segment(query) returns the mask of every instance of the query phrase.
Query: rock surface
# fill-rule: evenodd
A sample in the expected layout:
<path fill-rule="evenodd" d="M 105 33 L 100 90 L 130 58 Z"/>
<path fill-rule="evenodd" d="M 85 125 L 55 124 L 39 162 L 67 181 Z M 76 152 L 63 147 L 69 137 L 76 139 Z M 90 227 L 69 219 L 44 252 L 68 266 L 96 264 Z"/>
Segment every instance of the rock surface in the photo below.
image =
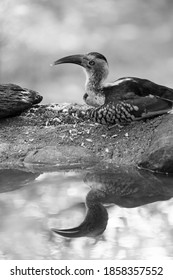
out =
<path fill-rule="evenodd" d="M 0 106 L 0 119 L 3 118 L 15 116 L 19 115 L 24 111 L 32 107 L 33 104 L 37 104 L 41 102 L 43 98 L 42 96 L 38 94 L 38 92 L 29 89 L 23 88 L 15 84 L 0 84 L 0 101 L 1 99 Z"/>
<path fill-rule="evenodd" d="M 145 153 L 140 165 L 145 168 L 160 172 L 167 173 L 173 173 L 173 115 L 168 115 L 166 116 L 165 116 L 161 123 L 155 131 L 154 130 L 153 138 L 150 145 L 148 150 Z"/>
<path fill-rule="evenodd" d="M 115 126 L 111 128 L 102 125 L 94 124 L 84 118 L 76 117 L 73 112 L 76 110 L 85 111 L 86 105 L 68 105 L 57 105 L 56 110 L 53 106 L 37 105 L 27 112 L 18 117 L 11 118 L 0 120 L 0 164 L 4 167 L 15 167 L 24 166 L 28 164 L 44 164 L 65 167 L 74 166 L 79 168 L 99 163 L 107 164 L 111 163 L 117 166 L 122 165 L 137 165 L 155 171 L 173 173 L 173 115 L 164 115 L 150 120 L 135 122 L 129 125 L 122 127 Z"/>

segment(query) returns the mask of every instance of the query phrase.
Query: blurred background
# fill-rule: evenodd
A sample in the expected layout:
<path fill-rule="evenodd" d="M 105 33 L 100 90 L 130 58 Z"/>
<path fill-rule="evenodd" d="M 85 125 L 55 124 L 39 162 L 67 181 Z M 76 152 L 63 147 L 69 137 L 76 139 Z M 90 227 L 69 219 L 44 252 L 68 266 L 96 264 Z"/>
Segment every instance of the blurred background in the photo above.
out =
<path fill-rule="evenodd" d="M 85 77 L 79 66 L 73 65 L 63 65 L 55 67 L 50 67 L 51 63 L 61 57 L 72 54 L 97 51 L 105 55 L 109 61 L 110 71 L 109 82 L 124 76 L 134 76 L 146 78 L 156 82 L 173 88 L 173 18 L 172 14 L 173 6 L 173 1 L 169 0 L 91 0 L 87 0 L 83 1 L 77 0 L 70 1 L 66 0 L 37 0 L 33 1 L 25 0 L 1 0 L 0 5 L 0 83 L 15 83 L 25 87 L 39 91 L 44 97 L 43 103 L 76 102 L 83 103 L 82 97 L 84 92 L 84 87 Z"/>

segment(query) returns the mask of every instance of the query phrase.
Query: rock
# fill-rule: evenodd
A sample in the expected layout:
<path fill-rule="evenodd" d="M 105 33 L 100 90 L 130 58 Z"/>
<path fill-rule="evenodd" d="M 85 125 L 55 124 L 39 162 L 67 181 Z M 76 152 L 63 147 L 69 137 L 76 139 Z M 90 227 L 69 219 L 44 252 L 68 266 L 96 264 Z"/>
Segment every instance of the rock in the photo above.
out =
<path fill-rule="evenodd" d="M 1 141 L 0 148 L 0 158 L 3 154 L 4 153 L 8 150 L 9 150 L 9 147 L 10 145 L 6 143 L 2 143 Z"/>
<path fill-rule="evenodd" d="M 32 112 L 28 111 L 18 117 L 1 119 L 0 122 L 0 163 L 3 168 L 20 165 L 32 165 L 32 163 L 43 170 L 43 165 L 47 168 L 78 168 L 88 166 L 95 164 L 110 164 L 117 166 L 131 165 L 135 166 L 139 165 L 144 168 L 166 173 L 173 173 L 173 115 L 169 114 L 160 116 L 156 118 L 135 122 L 129 125 L 121 127 L 116 126 L 110 129 L 106 126 L 92 123 L 88 120 L 70 115 L 70 119 L 67 119 L 64 110 L 56 110 L 49 105 L 42 106 L 37 105 L 32 108 Z M 72 109 L 85 110 L 82 105 L 71 105 Z M 57 118 L 61 118 L 61 122 L 51 124 L 50 120 Z"/>
<path fill-rule="evenodd" d="M 0 101 L 1 99 L 0 106 L 0 118 L 11 117 L 19 115 L 25 110 L 30 108 L 33 104 L 37 104 L 42 101 L 42 96 L 41 96 L 35 91 L 20 87 L 20 86 L 13 84 L 0 84 Z"/>
<path fill-rule="evenodd" d="M 173 173 L 173 115 L 167 115 L 162 121 L 160 125 L 155 130 L 151 143 L 148 150 L 145 153 L 139 165 L 144 168 L 159 172 L 168 173 Z"/>
<path fill-rule="evenodd" d="M 34 164 L 32 163 L 42 164 L 46 164 L 57 165 L 65 167 L 75 166 L 76 167 L 80 167 L 88 165 L 90 165 L 97 162 L 97 159 L 86 149 L 81 147 L 71 146 L 65 146 L 61 147 L 55 146 L 46 146 L 43 148 L 37 149 L 34 151 L 30 151 L 26 156 L 24 160 L 24 163 L 29 163 Z"/>

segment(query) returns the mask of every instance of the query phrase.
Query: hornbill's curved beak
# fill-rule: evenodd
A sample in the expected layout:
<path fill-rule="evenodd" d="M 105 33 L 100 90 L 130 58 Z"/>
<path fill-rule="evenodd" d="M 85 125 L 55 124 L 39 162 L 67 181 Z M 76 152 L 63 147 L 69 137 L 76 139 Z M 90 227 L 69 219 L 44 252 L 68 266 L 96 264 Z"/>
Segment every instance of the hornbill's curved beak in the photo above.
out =
<path fill-rule="evenodd" d="M 82 62 L 83 62 L 84 55 L 78 54 L 77 55 L 73 55 L 64 57 L 54 62 L 53 65 L 63 64 L 66 63 L 70 63 L 77 64 L 82 66 Z"/>
<path fill-rule="evenodd" d="M 68 229 L 58 229 L 52 228 L 52 231 L 62 236 L 69 238 L 74 238 L 87 236 L 88 237 L 95 237 L 103 233 L 107 225 L 108 218 L 108 214 L 106 208 L 102 205 L 99 202 L 98 204 L 93 206 L 94 207 L 89 208 L 86 216 L 84 221 L 77 227 Z"/>

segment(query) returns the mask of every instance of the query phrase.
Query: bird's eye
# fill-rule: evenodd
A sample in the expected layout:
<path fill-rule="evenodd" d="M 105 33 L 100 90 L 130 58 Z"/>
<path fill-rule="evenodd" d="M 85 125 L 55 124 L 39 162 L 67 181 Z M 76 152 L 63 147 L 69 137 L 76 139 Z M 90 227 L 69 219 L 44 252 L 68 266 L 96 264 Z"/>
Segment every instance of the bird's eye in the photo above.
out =
<path fill-rule="evenodd" d="M 95 61 L 94 60 L 90 60 L 92 61 L 89 61 L 89 65 L 91 66 L 95 65 Z"/>

